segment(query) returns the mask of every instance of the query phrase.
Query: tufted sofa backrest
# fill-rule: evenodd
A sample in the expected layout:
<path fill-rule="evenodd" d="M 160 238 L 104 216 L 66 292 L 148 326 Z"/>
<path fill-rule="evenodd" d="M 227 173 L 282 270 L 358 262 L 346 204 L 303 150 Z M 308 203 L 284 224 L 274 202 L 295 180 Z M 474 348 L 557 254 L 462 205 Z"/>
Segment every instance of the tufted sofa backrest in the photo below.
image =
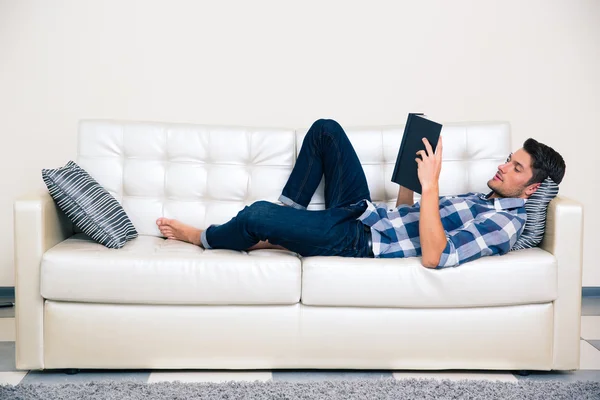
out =
<path fill-rule="evenodd" d="M 161 236 L 154 222 L 160 217 L 176 218 L 201 229 L 225 222 L 236 215 L 243 207 L 261 199 L 278 203 L 278 198 L 290 174 L 308 127 L 301 129 L 203 125 L 97 120 L 80 121 L 77 162 L 121 203 L 140 234 Z M 506 122 L 443 123 L 443 164 L 440 176 L 440 196 L 470 192 L 488 192 L 487 182 L 510 152 L 510 125 Z M 386 202 L 391 208 L 395 204 L 399 186 L 390 181 L 404 129 L 403 125 L 344 128 L 364 168 L 373 202 L 378 203 Z M 323 179 L 308 208 L 313 210 L 324 208 Z"/>

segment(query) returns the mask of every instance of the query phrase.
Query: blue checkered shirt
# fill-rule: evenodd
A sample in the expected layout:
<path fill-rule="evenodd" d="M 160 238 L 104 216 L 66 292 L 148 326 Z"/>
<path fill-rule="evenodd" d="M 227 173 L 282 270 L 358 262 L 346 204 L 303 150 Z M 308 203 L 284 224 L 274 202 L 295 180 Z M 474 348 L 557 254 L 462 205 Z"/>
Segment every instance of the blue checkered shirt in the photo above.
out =
<path fill-rule="evenodd" d="M 447 244 L 441 255 L 437 269 L 455 266 L 485 256 L 506 254 L 515 243 L 522 232 L 526 221 L 525 198 L 500 198 L 488 199 L 492 192 L 487 194 L 471 192 L 463 195 L 439 196 L 439 208 L 441 220 L 447 239 Z M 379 258 L 410 257 L 421 256 L 421 249 L 419 231 L 420 203 L 416 202 L 413 206 L 402 205 L 390 210 L 385 203 L 376 205 L 365 199 L 356 204 L 366 202 L 367 208 L 358 219 L 371 228 L 374 257 Z"/>

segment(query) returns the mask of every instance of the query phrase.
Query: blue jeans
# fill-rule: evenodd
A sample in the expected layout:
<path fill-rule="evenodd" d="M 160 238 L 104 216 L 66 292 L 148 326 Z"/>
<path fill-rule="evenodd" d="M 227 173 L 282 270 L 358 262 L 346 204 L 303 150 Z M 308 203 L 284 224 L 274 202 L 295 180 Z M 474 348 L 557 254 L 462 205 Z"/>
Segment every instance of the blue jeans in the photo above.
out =
<path fill-rule="evenodd" d="M 201 241 L 205 248 L 242 250 L 246 250 L 260 241 L 268 240 L 271 244 L 280 245 L 303 256 L 373 257 L 368 241 L 371 233 L 358 218 L 367 207 L 363 199 L 371 200 L 365 175 L 355 151 L 342 127 L 335 120 L 319 119 L 311 127 L 305 137 L 295 165 L 279 199 L 285 206 L 266 201 L 258 201 L 246 207 L 228 222 L 220 225 L 212 224 L 202 234 Z M 325 210 L 310 210 L 306 209 L 324 174 L 325 180 Z"/>

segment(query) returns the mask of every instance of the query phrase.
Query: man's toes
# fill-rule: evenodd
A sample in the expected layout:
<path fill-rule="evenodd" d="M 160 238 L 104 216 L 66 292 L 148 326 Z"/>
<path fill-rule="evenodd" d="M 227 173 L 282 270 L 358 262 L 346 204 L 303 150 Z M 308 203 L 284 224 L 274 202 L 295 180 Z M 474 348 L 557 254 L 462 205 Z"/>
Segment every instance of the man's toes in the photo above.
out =
<path fill-rule="evenodd" d="M 169 225 L 170 220 L 166 218 L 162 217 L 160 218 L 158 218 L 156 222 L 159 227 L 162 226 Z"/>

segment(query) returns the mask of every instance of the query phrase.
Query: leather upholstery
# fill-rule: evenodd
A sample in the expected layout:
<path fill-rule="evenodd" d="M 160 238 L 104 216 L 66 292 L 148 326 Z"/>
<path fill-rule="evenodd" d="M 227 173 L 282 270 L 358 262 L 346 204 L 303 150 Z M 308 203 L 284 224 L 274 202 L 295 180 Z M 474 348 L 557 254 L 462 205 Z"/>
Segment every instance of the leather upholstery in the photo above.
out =
<path fill-rule="evenodd" d="M 580 337 L 582 272 L 583 242 L 583 209 L 580 203 L 563 197 L 559 195 L 549 203 L 544 238 L 540 244 L 540 248 L 550 253 L 556 258 L 558 266 L 557 274 L 558 296 L 554 303 L 554 332 L 553 363 L 556 369 L 569 369 L 579 364 L 579 352 L 574 350 L 574 347 L 579 345 Z"/>
<path fill-rule="evenodd" d="M 44 341 L 43 298 L 40 291 L 40 261 L 45 252 L 72 235 L 73 228 L 71 223 L 56 205 L 49 193 L 45 192 L 23 196 L 15 202 L 14 211 L 15 276 L 16 357 L 18 364 L 18 368 L 27 369 L 43 368 L 44 364 L 43 351 Z"/>
<path fill-rule="evenodd" d="M 293 129 L 227 127 L 155 123 L 140 123 L 88 120 L 80 123 L 78 164 L 120 201 L 140 235 L 161 236 L 155 222 L 158 217 L 177 218 L 204 230 L 210 225 L 226 222 L 246 206 L 258 200 L 266 200 L 276 203 L 290 173 L 308 128 L 299 130 L 296 135 Z M 461 124 L 445 124 L 441 133 L 444 138 L 444 162 L 440 176 L 440 196 L 472 191 L 489 192 L 486 182 L 493 177 L 499 164 L 505 160 L 510 151 L 510 127 L 508 123 L 465 123 Z M 373 201 L 395 205 L 398 186 L 390 180 L 403 132 L 403 126 L 383 127 L 346 127 L 346 132 L 356 151 L 365 172 Z M 323 180 L 307 209 L 324 209 Z"/>
<path fill-rule="evenodd" d="M 439 271 L 422 268 L 419 258 L 396 259 L 369 259 L 334 257 L 307 257 L 301 260 L 295 253 L 281 250 L 260 250 L 248 252 L 225 250 L 204 250 L 194 245 L 147 236 L 140 237 L 116 253 L 79 233 L 44 253 L 41 271 L 41 293 L 44 298 L 59 301 L 142 304 L 294 304 L 301 300 L 303 304 L 318 306 L 335 306 L 436 308 L 497 306 L 552 302 L 557 296 L 557 261 L 550 253 L 538 248 L 512 252 L 504 256 L 482 258 L 457 268 Z"/>
<path fill-rule="evenodd" d="M 276 202 L 293 166 L 294 158 L 294 130 L 267 128 L 259 129 L 228 127 L 149 123 L 123 123 L 104 121 L 83 121 L 80 126 L 78 164 L 87 171 L 120 202 L 140 235 L 161 236 L 155 222 L 158 217 L 176 218 L 202 229 L 214 223 L 222 223 L 234 216 L 245 206 L 259 200 Z"/>
<path fill-rule="evenodd" d="M 115 251 L 93 241 L 83 234 L 77 234 L 46 252 L 43 257 L 41 271 L 41 292 L 44 299 L 84 302 L 143 304 L 297 304 L 301 299 L 301 262 L 296 253 L 283 250 L 263 250 L 247 252 L 220 249 L 206 250 L 192 244 L 148 236 L 143 236 L 126 244 L 120 251 Z"/>
<path fill-rule="evenodd" d="M 493 178 L 499 164 L 503 163 L 510 152 L 510 125 L 506 123 L 484 122 L 472 123 L 445 123 L 441 132 L 444 147 L 442 169 L 440 173 L 439 188 L 440 196 L 471 192 L 481 192 L 486 193 L 490 191 L 486 184 L 489 179 Z M 386 202 L 390 207 L 395 206 L 398 193 L 398 185 L 390 181 L 404 130 L 403 126 L 361 127 L 343 127 L 358 156 L 366 176 L 373 202 L 380 203 Z M 315 193 L 308 209 L 324 209 L 324 180 L 322 180 Z M 299 152 L 302 142 L 309 128 L 303 128 L 297 131 L 296 146 L 296 156 Z M 420 195 L 415 192 L 415 201 L 420 200 Z"/>
<path fill-rule="evenodd" d="M 332 257 L 300 257 L 295 253 L 278 250 L 236 251 L 203 249 L 161 238 L 154 221 L 161 216 L 179 219 L 203 229 L 213 223 L 223 223 L 257 199 L 276 202 L 293 166 L 307 129 L 236 127 L 90 120 L 81 122 L 77 162 L 121 202 L 141 236 L 118 250 L 105 248 L 73 232 L 73 228 L 47 194 L 26 197 L 15 202 L 15 255 L 17 307 L 17 367 L 26 369 L 57 368 L 223 368 L 506 369 L 577 369 L 579 364 L 579 329 L 581 285 L 582 205 L 558 195 L 550 204 L 545 238 L 539 248 L 515 251 L 500 257 L 485 257 L 454 269 L 430 270 L 421 267 L 419 258 L 385 260 Z M 502 122 L 444 124 L 444 162 L 440 178 L 440 195 L 471 191 L 488 192 L 486 183 L 510 151 L 510 125 Z M 395 205 L 398 186 L 389 181 L 403 130 L 402 126 L 344 127 L 365 170 L 373 201 Z M 309 209 L 324 208 L 323 181 L 310 202 Z"/>
<path fill-rule="evenodd" d="M 427 269 L 422 266 L 419 258 L 393 259 L 346 259 L 339 257 L 308 257 L 302 260 L 302 302 L 307 305 L 322 306 L 392 307 L 421 308 L 486 307 L 552 302 L 557 296 L 557 265 L 554 256 L 540 249 L 533 248 L 498 256 L 484 257 L 457 267 L 440 270 Z"/>
<path fill-rule="evenodd" d="M 546 370 L 551 368 L 553 312 L 552 303 L 499 307 L 455 308 L 451 309 L 425 308 L 312 307 L 300 304 L 261 306 L 212 306 L 97 304 L 47 301 L 45 306 L 46 338 L 44 353 L 46 368 L 223 369 L 317 368 L 322 369 L 483 369 L 504 370 L 525 369 Z"/>

